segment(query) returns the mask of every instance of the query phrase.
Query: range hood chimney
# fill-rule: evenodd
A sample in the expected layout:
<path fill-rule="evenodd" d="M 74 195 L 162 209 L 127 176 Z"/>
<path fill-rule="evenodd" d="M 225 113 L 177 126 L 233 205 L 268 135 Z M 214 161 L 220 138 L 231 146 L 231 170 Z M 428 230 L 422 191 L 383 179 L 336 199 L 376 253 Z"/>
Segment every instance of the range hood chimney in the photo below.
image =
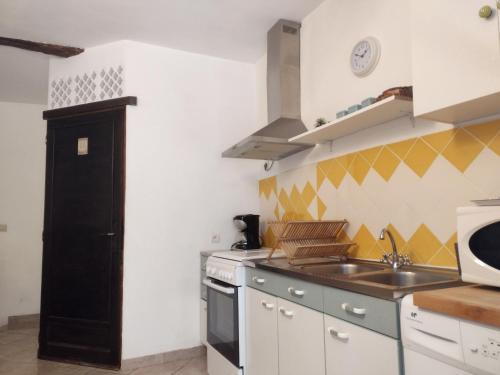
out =
<path fill-rule="evenodd" d="M 301 120 L 300 85 L 300 24 L 292 21 L 280 20 L 269 30 L 267 37 L 267 90 L 268 118 L 269 124 L 224 152 L 222 157 L 268 160 L 279 160 L 310 147 L 309 144 L 291 143 L 287 140 L 308 130 Z"/>

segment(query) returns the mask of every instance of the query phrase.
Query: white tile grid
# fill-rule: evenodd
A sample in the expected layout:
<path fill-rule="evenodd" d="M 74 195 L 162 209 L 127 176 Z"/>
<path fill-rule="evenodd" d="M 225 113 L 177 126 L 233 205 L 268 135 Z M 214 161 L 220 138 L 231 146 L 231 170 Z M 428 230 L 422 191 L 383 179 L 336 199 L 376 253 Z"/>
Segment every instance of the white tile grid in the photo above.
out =
<path fill-rule="evenodd" d="M 372 214 L 372 216 L 377 216 L 375 222 L 377 226 L 376 231 L 380 231 L 382 227 L 391 223 L 395 220 L 394 216 L 400 209 L 401 203 L 394 199 L 393 195 L 387 193 L 388 185 L 386 181 L 372 168 L 368 173 L 361 188 L 369 200 L 373 203 L 376 208 Z M 370 226 L 368 227 L 372 232 L 376 229 Z"/>
<path fill-rule="evenodd" d="M 49 103 L 49 107 L 52 109 L 110 99 L 123 96 L 124 92 L 124 88 L 123 67 L 120 65 L 116 67 L 106 67 L 75 75 L 71 77 L 59 78 L 52 80 L 50 84 Z"/>
<path fill-rule="evenodd" d="M 336 212 L 336 216 L 340 218 L 345 218 L 349 223 L 346 229 L 347 235 L 351 238 L 353 238 L 360 228 L 363 223 L 364 225 L 363 214 L 353 206 L 353 193 L 357 188 L 357 182 L 347 173 L 342 182 L 337 190 Z M 331 202 L 324 202 L 328 205 Z M 335 188 L 332 184 L 332 188 Z"/>
<path fill-rule="evenodd" d="M 360 187 L 348 173 L 337 190 L 326 178 L 317 194 L 328 207 L 323 219 L 345 218 L 349 220 L 350 224 L 347 232 L 349 236 L 355 236 L 361 224 L 365 224 L 374 236 L 387 224 L 392 223 L 407 241 L 423 222 L 444 244 L 452 235 L 456 229 L 455 214 L 456 207 L 466 204 L 472 199 L 480 195 L 480 191 L 470 183 L 467 178 L 442 157 L 440 155 L 421 179 L 408 166 L 401 162 L 389 182 L 382 179 L 375 170 L 371 169 Z M 314 217 L 316 209 L 312 204 L 309 210 Z M 492 179 L 491 187 L 498 179 Z M 291 185 L 289 174 L 287 183 Z M 304 187 L 299 185 L 299 190 Z M 302 180 L 306 178 L 303 174 Z"/>
<path fill-rule="evenodd" d="M 276 196 L 273 191 L 267 199 L 264 194 L 261 195 L 260 200 L 260 213 L 261 217 L 260 220 L 264 222 L 267 222 L 271 220 L 276 220 L 274 213 L 275 208 L 278 201 Z"/>
<path fill-rule="evenodd" d="M 480 191 L 481 195 L 479 195 L 474 199 L 492 198 L 496 198 L 500 197 L 500 173 L 494 173 L 498 168 L 498 156 L 488 148 L 485 148 L 478 156 L 475 160 L 464 173 L 465 177 Z"/>
<path fill-rule="evenodd" d="M 282 188 L 283 188 L 290 197 L 293 185 L 295 185 L 301 194 L 306 184 L 310 182 L 313 188 L 315 188 L 316 178 L 316 168 L 315 164 L 310 164 L 305 166 L 298 169 L 286 172 L 277 176 L 278 195 Z"/>
<path fill-rule="evenodd" d="M 310 164 L 298 169 L 294 170 L 277 175 L 278 197 L 282 188 L 291 200 L 291 194 L 294 184 L 301 195 L 307 183 L 310 183 L 312 188 L 316 191 L 316 168 L 315 164 Z M 310 214 L 313 218 L 317 218 L 318 213 L 317 206 L 317 201 L 315 197 L 307 207 Z M 281 205 L 280 204 L 280 211 L 282 216 L 283 212 Z"/>
<path fill-rule="evenodd" d="M 459 171 L 455 168 L 446 160 L 440 156 L 438 157 L 421 180 L 427 191 L 432 191 L 436 198 L 436 205 L 432 212 L 428 212 L 424 217 L 424 221 L 442 243 L 447 242 L 456 230 L 456 207 L 471 205 L 470 201 L 476 197 L 481 196 L 481 192 Z"/>
<path fill-rule="evenodd" d="M 322 201 L 326 205 L 326 210 L 323 216 L 323 220 L 344 219 L 341 217 L 337 208 L 338 197 L 337 190 L 330 182 L 326 177 L 321 186 L 317 191 L 317 195 Z"/>
<path fill-rule="evenodd" d="M 351 238 L 358 232 L 361 225 L 365 224 L 375 238 L 380 229 L 389 223 L 393 223 L 405 240 L 409 240 L 421 224 L 425 223 L 442 243 L 446 243 L 456 231 L 456 207 L 471 204 L 469 200 L 500 196 L 500 174 L 491 172 L 498 168 L 498 156 L 488 148 L 484 148 L 465 173 L 461 173 L 448 161 L 443 156 L 439 155 L 422 178 L 416 175 L 404 162 L 400 163 L 389 182 L 382 179 L 374 169 L 370 169 L 362 185 L 358 185 L 348 173 L 337 190 L 326 177 L 317 193 L 327 207 L 323 219 L 346 218 L 350 224 L 346 232 Z M 301 191 L 308 180 L 316 188 L 316 175 L 307 167 L 285 173 L 282 180 L 278 175 L 278 188 L 282 188 L 281 181 L 287 186 L 290 192 L 294 182 Z M 315 211 L 310 214 L 316 215 Z"/>
<path fill-rule="evenodd" d="M 308 205 L 308 210 L 313 219 L 317 219 L 318 217 L 318 211 L 317 198 L 315 197 L 311 202 L 309 206 Z"/>

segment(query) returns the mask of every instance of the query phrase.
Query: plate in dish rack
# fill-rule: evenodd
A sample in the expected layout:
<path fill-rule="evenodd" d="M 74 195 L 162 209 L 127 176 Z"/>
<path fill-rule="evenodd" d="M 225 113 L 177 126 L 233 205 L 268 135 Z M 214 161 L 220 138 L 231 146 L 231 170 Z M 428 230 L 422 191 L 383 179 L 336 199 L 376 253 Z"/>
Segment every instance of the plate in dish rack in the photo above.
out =
<path fill-rule="evenodd" d="M 500 206 L 500 198 L 495 198 L 493 199 L 474 200 L 470 201 L 472 202 L 479 206 Z"/>

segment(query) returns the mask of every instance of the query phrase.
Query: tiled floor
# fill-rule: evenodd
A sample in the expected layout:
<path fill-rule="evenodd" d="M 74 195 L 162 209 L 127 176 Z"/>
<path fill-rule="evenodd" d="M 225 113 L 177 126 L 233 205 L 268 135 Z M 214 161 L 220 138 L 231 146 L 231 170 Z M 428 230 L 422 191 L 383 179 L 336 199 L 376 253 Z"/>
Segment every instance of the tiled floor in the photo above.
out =
<path fill-rule="evenodd" d="M 114 374 L 141 375 L 207 375 L 206 370 L 206 362 L 205 358 L 199 358 L 188 360 L 181 360 L 172 362 L 162 365 L 153 366 L 127 371 L 118 371 L 104 370 L 88 367 L 57 363 L 48 361 L 37 360 L 37 330 L 12 330 L 10 331 L 0 331 L 0 375 L 110 375 Z"/>

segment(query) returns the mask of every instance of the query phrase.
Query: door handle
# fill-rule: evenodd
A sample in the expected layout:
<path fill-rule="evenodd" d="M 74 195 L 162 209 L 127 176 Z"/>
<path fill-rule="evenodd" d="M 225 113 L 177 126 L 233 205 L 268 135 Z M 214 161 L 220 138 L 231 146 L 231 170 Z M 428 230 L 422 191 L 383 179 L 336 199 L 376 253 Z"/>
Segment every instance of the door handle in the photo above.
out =
<path fill-rule="evenodd" d="M 208 287 L 226 294 L 231 295 L 235 294 L 235 292 L 234 288 L 230 287 L 227 288 L 219 285 L 215 283 L 208 279 L 205 279 L 201 282 Z"/>
<path fill-rule="evenodd" d="M 305 295 L 305 291 L 301 290 L 297 290 L 294 288 L 289 286 L 288 291 L 292 296 L 299 297 L 303 297 Z"/>
<path fill-rule="evenodd" d="M 108 233 L 103 233 L 99 234 L 100 236 L 105 237 L 113 237 L 117 234 L 113 232 L 106 232 Z"/>
<path fill-rule="evenodd" d="M 265 279 L 264 278 L 260 278 L 256 276 L 255 275 L 252 279 L 256 284 L 263 285 L 265 283 Z"/>
<path fill-rule="evenodd" d="M 343 303 L 341 306 L 341 308 L 345 311 L 356 315 L 363 316 L 366 314 L 366 310 L 365 308 L 361 308 L 353 307 L 351 305 L 347 303 Z"/>
<path fill-rule="evenodd" d="M 264 308 L 268 310 L 273 310 L 274 306 L 274 304 L 268 303 L 264 300 L 262 300 L 261 303 Z"/>
<path fill-rule="evenodd" d="M 333 336 L 337 338 L 342 340 L 346 340 L 349 338 L 349 334 L 344 332 L 341 332 L 337 330 L 332 327 L 330 327 L 329 329 L 328 327 L 328 332 Z"/>
<path fill-rule="evenodd" d="M 286 308 L 280 307 L 279 309 L 280 313 L 286 317 L 291 318 L 294 316 L 294 312 L 290 310 L 291 311 L 284 309 Z"/>

